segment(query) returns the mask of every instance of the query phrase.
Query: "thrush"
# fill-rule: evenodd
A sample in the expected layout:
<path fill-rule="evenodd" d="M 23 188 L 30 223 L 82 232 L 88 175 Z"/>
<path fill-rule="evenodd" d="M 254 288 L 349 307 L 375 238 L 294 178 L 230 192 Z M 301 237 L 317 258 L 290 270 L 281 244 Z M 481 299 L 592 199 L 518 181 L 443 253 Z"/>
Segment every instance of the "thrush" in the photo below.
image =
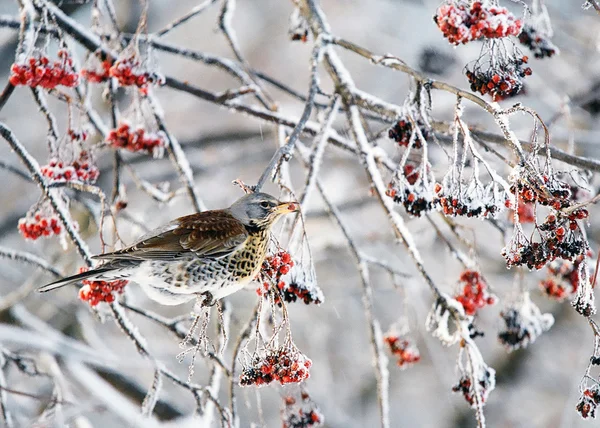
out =
<path fill-rule="evenodd" d="M 300 206 L 294 202 L 282 202 L 265 193 L 252 193 L 242 197 L 226 209 L 206 211 L 178 218 L 164 226 L 152 231 L 140 238 L 139 242 L 118 251 L 94 256 L 105 263 L 93 269 L 40 287 L 39 292 L 45 292 L 83 280 L 112 281 L 125 279 L 138 283 L 150 298 L 164 305 L 178 305 L 204 294 L 207 305 L 241 289 L 253 280 L 260 270 L 267 251 L 270 229 L 281 215 L 297 211 Z"/>

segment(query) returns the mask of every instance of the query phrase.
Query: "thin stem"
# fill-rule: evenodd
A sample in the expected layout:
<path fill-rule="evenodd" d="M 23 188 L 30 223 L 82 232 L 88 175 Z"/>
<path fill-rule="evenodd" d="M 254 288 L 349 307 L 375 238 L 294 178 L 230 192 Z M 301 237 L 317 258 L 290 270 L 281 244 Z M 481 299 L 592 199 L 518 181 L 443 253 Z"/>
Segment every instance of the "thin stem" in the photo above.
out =
<path fill-rule="evenodd" d="M 324 44 L 323 40 L 316 40 L 311 57 L 311 67 L 309 92 L 307 101 L 300 119 L 294 128 L 286 144 L 280 148 L 274 155 L 259 179 L 255 187 L 255 191 L 259 191 L 269 178 L 273 176 L 281 161 L 288 161 L 294 149 L 295 143 L 301 134 L 309 119 L 314 106 L 314 101 L 318 91 L 318 79 L 317 70 Z"/>
<path fill-rule="evenodd" d="M 163 36 L 172 30 L 204 12 L 204 11 L 217 2 L 217 0 L 206 0 L 202 3 L 201 3 L 193 8 L 185 14 L 154 33 L 154 36 L 159 37 Z"/>

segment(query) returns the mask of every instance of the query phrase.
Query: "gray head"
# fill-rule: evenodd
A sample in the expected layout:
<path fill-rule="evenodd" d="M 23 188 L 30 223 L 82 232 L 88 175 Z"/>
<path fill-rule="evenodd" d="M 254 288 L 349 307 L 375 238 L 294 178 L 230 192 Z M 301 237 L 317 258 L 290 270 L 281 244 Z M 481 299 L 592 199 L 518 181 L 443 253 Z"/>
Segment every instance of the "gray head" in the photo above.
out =
<path fill-rule="evenodd" d="M 229 209 L 232 215 L 246 226 L 261 228 L 269 228 L 281 215 L 293 212 L 299 210 L 299 204 L 295 202 L 282 202 L 270 195 L 265 193 L 252 193 L 244 196 L 237 200 Z"/>

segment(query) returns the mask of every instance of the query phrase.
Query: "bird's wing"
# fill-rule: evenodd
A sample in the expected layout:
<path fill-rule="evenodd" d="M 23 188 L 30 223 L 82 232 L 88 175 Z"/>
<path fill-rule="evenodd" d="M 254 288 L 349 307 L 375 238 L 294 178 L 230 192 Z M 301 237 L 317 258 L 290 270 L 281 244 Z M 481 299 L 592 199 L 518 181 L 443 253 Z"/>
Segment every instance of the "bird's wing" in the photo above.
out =
<path fill-rule="evenodd" d="M 106 260 L 125 259 L 148 260 L 171 260 L 180 258 L 193 253 L 198 257 L 215 259 L 227 256 L 240 247 L 247 239 L 248 233 L 245 227 L 227 211 L 221 210 L 207 211 L 178 218 L 166 226 L 151 232 L 142 237 L 138 243 L 118 251 L 97 256 L 95 258 Z"/>

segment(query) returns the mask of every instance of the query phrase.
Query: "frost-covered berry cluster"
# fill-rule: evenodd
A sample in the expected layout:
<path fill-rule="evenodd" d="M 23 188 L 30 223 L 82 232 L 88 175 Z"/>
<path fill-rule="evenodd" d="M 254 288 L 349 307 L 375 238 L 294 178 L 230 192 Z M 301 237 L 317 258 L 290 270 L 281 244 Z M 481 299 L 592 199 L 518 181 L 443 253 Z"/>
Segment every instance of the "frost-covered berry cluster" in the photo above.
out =
<path fill-rule="evenodd" d="M 79 291 L 79 298 L 84 301 L 86 301 L 92 306 L 96 306 L 101 302 L 111 303 L 116 299 L 115 294 L 122 294 L 124 291 L 124 287 L 128 284 L 129 280 L 102 281 L 98 280 L 82 280 L 83 286 Z M 88 269 L 84 267 L 80 268 L 80 273 L 88 271 Z"/>
<path fill-rule="evenodd" d="M 58 60 L 52 61 L 46 56 L 39 52 L 12 65 L 9 81 L 13 86 L 17 86 L 21 85 L 28 86 L 33 88 L 40 87 L 47 89 L 53 89 L 60 85 L 67 87 L 74 87 L 78 85 L 79 81 L 79 76 L 74 70 L 73 65 L 73 61 L 69 53 L 66 49 L 61 49 L 57 51 Z"/>
<path fill-rule="evenodd" d="M 389 184 L 386 194 L 394 200 L 394 202 L 402 204 L 408 213 L 416 217 L 420 217 L 424 213 L 431 211 L 434 207 L 434 198 L 433 187 L 430 181 L 423 177 L 419 168 L 414 163 L 406 163 L 401 171 L 397 172 L 392 180 Z"/>
<path fill-rule="evenodd" d="M 469 5 L 459 1 L 449 1 L 439 7 L 434 18 L 436 24 L 451 44 L 458 45 L 485 38 L 491 39 L 518 35 L 523 23 L 505 8 L 490 4 L 488 1 L 476 1 Z"/>
<path fill-rule="evenodd" d="M 542 34 L 531 25 L 524 25 L 519 37 L 519 42 L 528 48 L 533 54 L 538 59 L 551 57 L 558 53 L 558 49 L 547 37 Z"/>
<path fill-rule="evenodd" d="M 289 28 L 288 33 L 292 41 L 300 41 L 304 43 L 308 42 L 309 29 L 310 31 L 309 25 L 305 18 L 302 15 L 299 8 L 295 7 L 290 16 L 289 21 Z"/>
<path fill-rule="evenodd" d="M 476 346 L 471 342 L 467 342 L 461 348 L 458 361 L 458 367 L 460 374 L 459 382 L 452 388 L 453 392 L 460 393 L 471 407 L 475 408 L 485 405 L 490 392 L 495 389 L 496 382 L 495 375 L 495 370 L 487 365 Z"/>
<path fill-rule="evenodd" d="M 527 292 L 516 302 L 508 306 L 501 311 L 500 315 L 505 325 L 503 329 L 498 334 L 498 338 L 501 344 L 503 344 L 507 350 L 512 351 L 517 349 L 524 348 L 535 341 L 542 333 L 548 331 L 554 323 L 554 318 L 550 313 L 542 314 L 540 310 L 531 300 Z"/>
<path fill-rule="evenodd" d="M 283 398 L 282 419 L 283 421 L 282 428 L 314 428 L 322 426 L 324 422 L 324 417 L 320 410 L 310 397 L 306 391 L 302 391 L 299 397 L 288 395 Z"/>
<path fill-rule="evenodd" d="M 578 256 L 574 262 L 559 259 L 551 262 L 547 265 L 547 277 L 540 282 L 540 288 L 549 298 L 560 301 L 573 296 L 577 291 L 579 284 L 579 265 L 584 261 L 584 256 Z"/>
<path fill-rule="evenodd" d="M 471 70 L 467 68 L 465 72 L 471 88 L 472 92 L 478 92 L 483 95 L 489 94 L 495 102 L 517 95 L 523 88 L 522 78 L 532 75 L 532 71 L 530 67 L 523 67 L 528 61 L 528 56 L 523 56 L 516 58 L 510 57 L 504 62 L 501 57 L 494 65 L 483 67 L 476 63 Z"/>
<path fill-rule="evenodd" d="M 475 315 L 478 310 L 486 306 L 495 304 L 497 300 L 495 296 L 489 293 L 488 286 L 487 284 L 481 276 L 479 272 L 472 270 L 466 270 L 461 273 L 460 278 L 461 292 L 454 298 L 463 306 L 464 310 L 467 315 Z"/>
<path fill-rule="evenodd" d="M 261 284 L 257 289 L 257 294 L 260 296 L 267 296 L 272 284 L 275 284 L 280 290 L 284 288 L 286 284 L 281 278 L 289 273 L 294 264 L 294 262 L 289 252 L 283 250 L 266 257 L 259 273 L 258 278 Z"/>
<path fill-rule="evenodd" d="M 164 77 L 156 72 L 150 71 L 143 67 L 141 59 L 136 55 L 119 57 L 112 65 L 109 70 L 109 76 L 117 79 L 120 86 L 137 86 L 142 94 L 147 95 L 150 86 L 159 85 L 164 84 Z"/>
<path fill-rule="evenodd" d="M 37 211 L 33 213 L 28 213 L 25 217 L 20 219 L 18 223 L 18 230 L 25 239 L 32 240 L 36 240 L 41 237 L 49 237 L 53 235 L 61 235 L 63 231 L 62 226 L 58 218 L 55 214 L 50 214 L 43 211 Z"/>
<path fill-rule="evenodd" d="M 57 157 L 52 158 L 47 165 L 41 166 L 41 173 L 46 177 L 52 181 L 78 181 L 90 184 L 92 184 L 97 180 L 99 173 L 99 169 L 93 164 L 87 151 L 84 150 L 80 152 L 79 158 L 68 164 L 64 162 Z"/>
<path fill-rule="evenodd" d="M 410 145 L 415 148 L 420 148 L 424 145 L 423 138 L 426 142 L 429 137 L 429 130 L 425 124 L 421 119 L 416 119 L 415 122 L 419 128 L 420 134 L 413 130 L 413 126 L 410 120 L 406 117 L 401 117 L 388 132 L 389 138 L 397 142 L 401 147 L 407 147 Z"/>
<path fill-rule="evenodd" d="M 81 73 L 82 78 L 86 80 L 91 83 L 101 83 L 105 82 L 109 80 L 111 76 L 111 68 L 113 64 L 111 60 L 107 59 L 102 60 L 95 54 L 89 56 L 89 58 L 84 68 L 82 68 Z"/>
<path fill-rule="evenodd" d="M 460 216 L 484 218 L 496 217 L 502 211 L 506 208 L 506 202 L 508 199 L 506 192 L 498 187 L 497 183 L 491 182 L 484 187 L 481 183 L 476 180 L 472 180 L 468 183 L 458 183 L 454 181 L 445 179 L 441 184 L 437 182 L 434 188 L 436 195 L 435 202 L 446 216 Z"/>
<path fill-rule="evenodd" d="M 600 405 L 600 385 L 594 385 L 593 387 L 587 388 L 583 391 L 579 401 L 577 404 L 576 409 L 584 420 L 590 418 L 595 419 L 598 405 Z"/>
<path fill-rule="evenodd" d="M 389 332 L 383 336 L 384 342 L 393 356 L 397 357 L 397 365 L 404 369 L 420 361 L 421 358 L 419 350 L 413 340 L 407 334 L 400 334 L 393 332 Z"/>
<path fill-rule="evenodd" d="M 312 364 L 311 360 L 291 345 L 285 345 L 275 349 L 268 349 L 253 358 L 250 364 L 245 366 L 240 376 L 240 386 L 261 386 L 276 381 L 283 385 L 291 383 L 300 383 L 309 377 L 309 370 Z"/>
<path fill-rule="evenodd" d="M 260 284 L 256 291 L 258 295 L 267 298 L 271 289 L 272 285 L 276 286 L 279 292 L 275 294 L 275 302 L 281 306 L 281 296 L 286 303 L 301 301 L 308 305 L 312 303 L 319 305 L 324 301 L 322 290 L 318 286 L 313 276 L 307 274 L 292 258 L 289 252 L 282 250 L 270 256 L 266 257 L 259 273 L 258 278 Z"/>
<path fill-rule="evenodd" d="M 148 132 L 142 127 L 133 128 L 128 122 L 121 122 L 117 128 L 110 131 L 105 139 L 107 143 L 116 148 L 121 148 L 133 152 L 143 152 L 151 154 L 155 157 L 162 156 L 166 142 L 166 138 L 162 132 L 154 133 Z"/>
<path fill-rule="evenodd" d="M 535 185 L 524 179 L 511 185 L 511 192 L 521 200 L 527 203 L 537 203 L 549 207 L 552 211 L 537 228 L 540 237 L 539 241 L 534 241 L 525 236 L 519 225 L 515 226 L 515 234 L 509 243 L 502 251 L 508 267 L 525 265 L 530 269 L 540 269 L 548 263 L 558 258 L 572 261 L 589 251 L 589 245 L 580 227 L 578 221 L 588 218 L 588 209 L 575 207 L 568 210 L 574 203 L 570 186 L 566 183 L 543 175 L 543 185 Z"/>

